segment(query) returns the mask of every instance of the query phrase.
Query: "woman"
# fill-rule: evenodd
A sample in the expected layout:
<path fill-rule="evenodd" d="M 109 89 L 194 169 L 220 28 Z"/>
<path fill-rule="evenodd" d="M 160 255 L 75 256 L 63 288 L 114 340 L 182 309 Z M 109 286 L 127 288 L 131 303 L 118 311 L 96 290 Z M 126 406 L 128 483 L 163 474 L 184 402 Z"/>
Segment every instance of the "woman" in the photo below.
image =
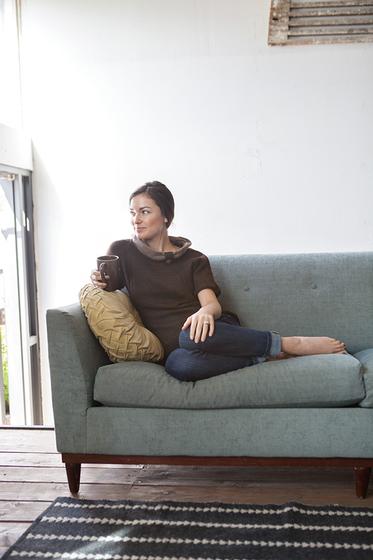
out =
<path fill-rule="evenodd" d="M 182 381 L 194 381 L 207 378 L 272 359 L 314 354 L 341 353 L 345 351 L 345 344 L 330 337 L 281 337 L 278 333 L 270 331 L 260 331 L 240 326 L 237 316 L 228 312 L 223 312 L 218 299 L 220 290 L 214 279 L 208 259 L 204 254 L 190 248 L 191 242 L 185 238 L 168 236 L 168 229 L 174 217 L 174 200 L 169 188 L 157 181 L 147 183 L 132 193 L 130 197 L 130 211 L 134 234 L 133 238 L 113 242 L 107 253 L 118 255 L 122 264 L 125 284 L 132 302 L 139 313 L 145 326 L 160 338 L 165 350 L 165 369 L 171 375 Z M 91 279 L 95 286 L 105 289 L 106 285 L 97 270 L 92 272 Z"/>

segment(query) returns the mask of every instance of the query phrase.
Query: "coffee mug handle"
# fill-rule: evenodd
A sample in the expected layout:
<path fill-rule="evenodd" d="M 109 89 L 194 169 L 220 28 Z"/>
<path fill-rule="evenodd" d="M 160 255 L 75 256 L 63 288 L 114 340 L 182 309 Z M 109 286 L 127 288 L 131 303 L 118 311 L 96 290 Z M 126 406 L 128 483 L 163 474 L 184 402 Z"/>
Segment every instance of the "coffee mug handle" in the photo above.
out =
<path fill-rule="evenodd" d="M 102 281 L 106 283 L 107 283 L 108 277 L 108 276 L 105 272 L 105 268 L 106 264 L 105 262 L 101 262 L 99 266 L 99 270 L 101 277 Z"/>

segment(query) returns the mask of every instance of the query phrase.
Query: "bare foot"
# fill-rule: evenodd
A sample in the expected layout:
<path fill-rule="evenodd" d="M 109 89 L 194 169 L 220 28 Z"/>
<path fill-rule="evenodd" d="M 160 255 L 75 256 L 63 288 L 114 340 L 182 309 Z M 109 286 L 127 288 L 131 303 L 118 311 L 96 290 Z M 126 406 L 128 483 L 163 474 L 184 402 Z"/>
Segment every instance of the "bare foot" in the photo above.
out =
<path fill-rule="evenodd" d="M 298 336 L 294 337 L 282 337 L 282 351 L 289 354 L 298 356 L 322 354 L 343 353 L 345 350 L 345 346 L 343 342 L 329 337 L 301 337 Z"/>

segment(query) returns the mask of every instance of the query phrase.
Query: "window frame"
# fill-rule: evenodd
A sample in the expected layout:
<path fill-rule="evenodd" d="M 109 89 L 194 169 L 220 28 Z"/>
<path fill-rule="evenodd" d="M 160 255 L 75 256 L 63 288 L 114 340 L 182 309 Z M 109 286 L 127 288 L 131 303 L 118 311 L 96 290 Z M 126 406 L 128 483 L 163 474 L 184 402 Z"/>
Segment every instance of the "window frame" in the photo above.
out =
<path fill-rule="evenodd" d="M 16 240 L 16 254 L 17 264 L 19 317 L 22 354 L 22 373 L 24 420 L 23 425 L 43 425 L 39 332 L 39 327 L 37 305 L 37 291 L 33 211 L 32 180 L 32 174 L 30 170 L 0 164 L 0 176 L 5 175 L 14 176 L 14 212 L 18 217 L 20 231 L 17 231 Z M 12 416 L 10 420 L 12 425 Z"/>

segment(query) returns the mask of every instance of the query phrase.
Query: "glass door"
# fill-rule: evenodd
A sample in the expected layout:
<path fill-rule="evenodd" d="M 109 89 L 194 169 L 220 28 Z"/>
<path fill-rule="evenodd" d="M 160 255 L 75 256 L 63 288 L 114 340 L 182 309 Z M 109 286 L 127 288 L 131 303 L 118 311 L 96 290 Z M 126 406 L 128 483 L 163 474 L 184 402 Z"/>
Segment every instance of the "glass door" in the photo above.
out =
<path fill-rule="evenodd" d="M 1 422 L 5 424 L 18 425 L 42 424 L 38 332 L 36 305 L 35 270 L 33 235 L 31 175 L 25 171 L 0 166 L 0 335 L 1 341 L 0 402 Z"/>

